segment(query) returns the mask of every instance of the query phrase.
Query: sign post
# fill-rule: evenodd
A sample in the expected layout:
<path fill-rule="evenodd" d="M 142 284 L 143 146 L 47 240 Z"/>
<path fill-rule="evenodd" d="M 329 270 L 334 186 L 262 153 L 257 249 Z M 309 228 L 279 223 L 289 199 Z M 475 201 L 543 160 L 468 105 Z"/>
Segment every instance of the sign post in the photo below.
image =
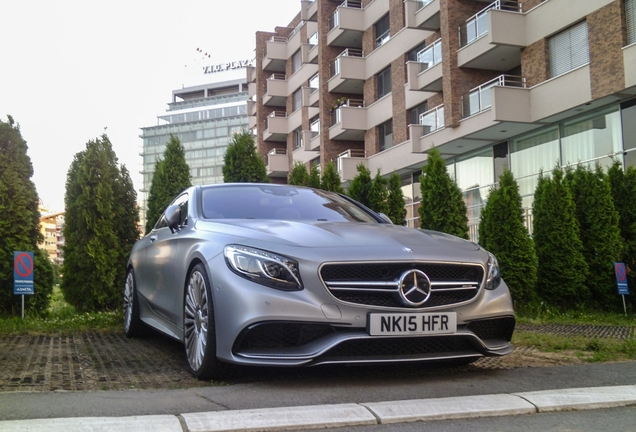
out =
<path fill-rule="evenodd" d="M 14 251 L 14 295 L 22 295 L 22 319 L 24 319 L 24 295 L 34 295 L 34 252 Z"/>
<path fill-rule="evenodd" d="M 615 262 L 614 265 L 615 272 L 617 283 L 618 290 L 618 294 L 622 296 L 623 300 L 624 310 L 625 314 L 627 316 L 625 299 L 625 295 L 629 295 L 629 289 L 627 281 L 627 274 L 626 267 L 624 263 Z"/>

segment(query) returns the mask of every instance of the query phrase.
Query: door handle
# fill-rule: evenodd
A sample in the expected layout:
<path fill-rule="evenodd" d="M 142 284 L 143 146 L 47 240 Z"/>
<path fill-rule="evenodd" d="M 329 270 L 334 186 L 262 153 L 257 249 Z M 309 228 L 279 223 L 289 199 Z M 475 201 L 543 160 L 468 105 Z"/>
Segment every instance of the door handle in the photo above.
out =
<path fill-rule="evenodd" d="M 150 235 L 150 241 L 153 242 L 157 240 L 157 236 L 156 235 L 152 235 L 151 237 Z"/>

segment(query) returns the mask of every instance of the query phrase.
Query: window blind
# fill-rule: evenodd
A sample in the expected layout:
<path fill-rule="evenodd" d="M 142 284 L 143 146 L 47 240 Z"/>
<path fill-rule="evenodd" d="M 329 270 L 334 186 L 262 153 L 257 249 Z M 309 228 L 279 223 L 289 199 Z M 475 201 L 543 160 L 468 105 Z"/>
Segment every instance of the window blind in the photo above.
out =
<path fill-rule="evenodd" d="M 555 77 L 585 64 L 589 63 L 589 52 L 587 22 L 583 21 L 554 36 L 549 39 L 550 63 L 551 76 Z"/>
<path fill-rule="evenodd" d="M 636 0 L 625 0 L 625 10 L 627 33 L 627 41 L 628 45 L 631 44 L 636 43 Z"/>

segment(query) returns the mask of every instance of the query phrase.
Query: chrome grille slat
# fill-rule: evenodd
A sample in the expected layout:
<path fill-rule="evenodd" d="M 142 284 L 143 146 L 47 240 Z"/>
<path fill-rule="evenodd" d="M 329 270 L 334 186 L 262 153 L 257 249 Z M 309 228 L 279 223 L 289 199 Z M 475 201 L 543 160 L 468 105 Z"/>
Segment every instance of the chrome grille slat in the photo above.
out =
<path fill-rule="evenodd" d="M 482 266 L 470 264 L 440 263 L 424 263 L 420 262 L 402 263 L 353 263 L 325 264 L 320 271 L 320 275 L 329 292 L 339 300 L 349 303 L 395 308 L 405 308 L 404 304 L 399 301 L 399 293 L 398 280 L 403 272 L 413 269 L 421 270 L 429 276 L 431 284 L 431 295 L 429 300 L 420 307 L 427 308 L 464 303 L 473 299 L 479 291 L 484 275 L 484 270 Z M 377 279 L 369 278 L 374 275 Z"/>

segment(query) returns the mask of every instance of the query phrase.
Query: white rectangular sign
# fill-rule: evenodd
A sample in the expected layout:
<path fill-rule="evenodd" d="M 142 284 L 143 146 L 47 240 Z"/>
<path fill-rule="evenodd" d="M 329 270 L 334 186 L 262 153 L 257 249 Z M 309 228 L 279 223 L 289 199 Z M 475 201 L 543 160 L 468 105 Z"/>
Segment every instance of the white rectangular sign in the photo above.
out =
<path fill-rule="evenodd" d="M 369 335 L 406 335 L 429 334 L 446 334 L 455 333 L 457 329 L 457 318 L 455 312 L 441 312 L 437 313 L 375 313 L 369 314 Z"/>

